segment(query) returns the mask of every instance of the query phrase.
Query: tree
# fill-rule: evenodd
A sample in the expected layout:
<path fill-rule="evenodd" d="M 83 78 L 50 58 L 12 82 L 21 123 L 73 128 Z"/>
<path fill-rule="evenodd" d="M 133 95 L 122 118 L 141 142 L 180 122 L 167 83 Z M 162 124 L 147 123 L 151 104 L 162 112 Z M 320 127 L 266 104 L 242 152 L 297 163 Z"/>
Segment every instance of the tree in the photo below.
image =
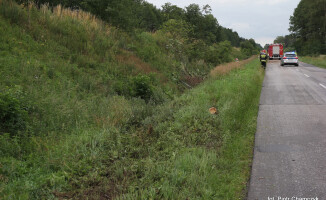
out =
<path fill-rule="evenodd" d="M 210 46 L 208 51 L 206 57 L 205 61 L 214 64 L 212 65 L 217 65 L 221 63 L 229 62 L 232 60 L 230 56 L 232 51 L 232 47 L 230 41 L 224 41 L 217 44 L 212 44 L 214 45 Z"/>
<path fill-rule="evenodd" d="M 158 30 L 161 25 L 163 20 L 161 19 L 163 18 L 161 12 L 156 7 L 149 3 L 145 2 L 141 4 L 140 9 L 138 12 L 140 24 L 139 23 L 139 28 L 146 29 L 144 30 L 150 31 L 154 31 Z"/>
<path fill-rule="evenodd" d="M 233 31 L 232 29 L 221 27 L 221 39 L 219 40 L 223 41 L 227 40 L 231 42 L 232 46 L 234 46 L 239 47 L 240 45 L 241 39 L 238 34 L 238 33 Z"/>
<path fill-rule="evenodd" d="M 283 44 L 284 48 L 284 51 L 292 51 L 296 50 L 295 45 L 296 38 L 294 38 L 296 37 L 293 34 L 282 36 L 277 36 L 277 37 L 274 41 L 274 43 L 279 43 Z"/>
<path fill-rule="evenodd" d="M 172 36 L 172 38 L 183 39 L 187 39 L 192 31 L 192 27 L 185 21 L 181 20 L 170 19 L 161 26 L 163 27 L 159 30 L 161 31 Z"/>
<path fill-rule="evenodd" d="M 285 44 L 285 37 L 283 36 L 277 36 L 277 37 L 274 41 L 273 43 L 280 43 Z"/>
<path fill-rule="evenodd" d="M 315 54 L 326 53 L 326 0 L 316 0 L 312 1 L 306 0 L 301 0 L 290 19 L 290 27 L 289 29 L 296 39 L 295 43 L 295 47 L 296 47 L 298 51 L 304 54 Z"/>
<path fill-rule="evenodd" d="M 157 32 L 160 33 L 158 34 L 163 33 L 166 39 L 164 41 L 164 45 L 167 50 L 175 56 L 175 57 L 180 59 L 184 54 L 185 50 L 188 49 L 187 46 L 190 41 L 189 40 L 189 36 L 192 31 L 192 27 L 186 22 L 183 20 L 170 19 L 162 25 L 161 29 Z"/>
<path fill-rule="evenodd" d="M 250 40 L 246 40 L 242 42 L 241 43 L 240 45 L 242 53 L 246 55 L 248 57 L 252 55 L 260 53 L 259 52 L 259 48 L 255 41 L 253 40 L 255 39 L 248 39 Z"/>
<path fill-rule="evenodd" d="M 220 41 L 220 36 L 221 36 L 218 22 L 216 18 L 211 14 L 210 13 L 210 7 L 206 5 L 201 10 L 199 5 L 197 4 L 190 4 L 186 9 L 185 15 L 186 17 L 186 21 L 194 27 L 194 31 L 192 37 L 196 39 L 201 39 L 204 41 L 208 44 L 215 43 L 219 41 Z"/>
<path fill-rule="evenodd" d="M 170 4 L 172 3 L 165 3 L 162 7 L 162 13 L 165 21 L 168 21 L 169 19 L 184 20 L 185 20 L 185 11 L 181 8 L 180 8 L 175 5 Z"/>

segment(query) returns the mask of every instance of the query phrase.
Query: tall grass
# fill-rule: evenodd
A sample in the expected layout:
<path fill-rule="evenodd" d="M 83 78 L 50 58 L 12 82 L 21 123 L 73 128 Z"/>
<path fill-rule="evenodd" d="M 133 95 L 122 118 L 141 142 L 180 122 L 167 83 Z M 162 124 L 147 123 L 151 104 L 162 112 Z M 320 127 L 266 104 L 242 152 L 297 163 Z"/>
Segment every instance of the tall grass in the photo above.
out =
<path fill-rule="evenodd" d="M 230 73 L 230 71 L 235 70 L 233 69 L 238 69 L 244 66 L 244 64 L 246 64 L 254 59 L 255 59 L 256 56 L 254 56 L 250 58 L 249 59 L 237 62 L 234 62 L 228 63 L 218 66 L 211 70 L 210 75 L 211 76 L 219 76 L 224 75 Z"/>
<path fill-rule="evenodd" d="M 326 68 L 326 55 L 322 55 L 313 57 L 306 56 L 300 57 L 300 60 L 306 63 L 308 63 L 322 68 Z"/>
<path fill-rule="evenodd" d="M 247 181 L 249 177 L 257 115 L 258 111 L 258 105 L 262 81 L 262 72 L 256 59 L 240 69 L 234 70 L 228 75 L 212 79 L 202 84 L 198 87 L 184 94 L 179 98 L 169 104 L 162 107 L 160 111 L 144 121 L 145 125 L 150 123 L 153 127 L 152 138 L 149 144 L 145 142 L 148 156 L 128 164 L 137 166 L 134 172 L 138 175 L 134 177 L 129 175 L 127 179 L 134 179 L 129 186 L 127 192 L 118 198 L 123 199 L 238 199 L 245 198 Z M 213 115 L 208 111 L 214 105 L 218 111 L 218 115 Z"/>

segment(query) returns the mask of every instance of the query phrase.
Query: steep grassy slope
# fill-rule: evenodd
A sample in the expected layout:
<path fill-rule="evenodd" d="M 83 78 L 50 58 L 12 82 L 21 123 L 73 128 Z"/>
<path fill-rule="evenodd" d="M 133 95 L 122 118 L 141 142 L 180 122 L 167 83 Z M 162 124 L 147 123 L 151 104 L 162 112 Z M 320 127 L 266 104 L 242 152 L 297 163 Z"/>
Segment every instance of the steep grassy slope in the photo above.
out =
<path fill-rule="evenodd" d="M 121 130 L 125 132 L 129 126 L 136 126 L 145 116 L 150 115 L 155 104 L 161 103 L 171 98 L 173 93 L 178 93 L 177 84 L 168 78 L 173 73 L 178 74 L 177 70 L 172 70 L 172 59 L 168 59 L 166 54 L 162 55 L 156 54 L 157 58 L 164 60 L 170 70 L 156 68 L 144 62 L 132 53 L 122 49 L 130 38 L 116 30 L 107 26 L 86 13 L 79 12 L 77 17 L 74 12 L 59 9 L 52 14 L 48 9 L 44 8 L 40 12 L 32 6 L 29 11 L 7 1 L 3 1 L 0 7 L 0 63 L 1 113 L 2 125 L 7 127 L 1 127 L 1 191 L 6 197 L 19 198 L 48 198 L 52 196 L 54 191 L 76 190 L 84 185 L 88 188 L 94 175 L 90 175 L 91 171 L 105 173 L 97 169 L 109 161 L 110 153 L 101 148 L 114 147 L 105 143 L 106 139 L 111 142 L 105 136 Z M 89 145 L 93 142 L 95 137 L 99 139 L 93 144 L 98 154 L 94 154 Z M 29 112 L 27 117 L 20 111 Z M 104 176 L 95 174 L 95 179 Z M 134 61 L 125 60 L 126 56 Z"/>
<path fill-rule="evenodd" d="M 201 61 L 190 63 L 181 61 L 161 46 L 162 36 L 154 33 L 138 33 L 132 37 L 111 27 L 82 11 L 75 12 L 58 7 L 52 12 L 44 6 L 39 10 L 32 6 L 24 8 L 6 0 L 0 0 L 0 108 L 1 112 L 0 147 L 0 197 L 4 199 L 51 199 L 80 198 L 163 199 L 209 198 L 232 199 L 242 197 L 249 171 L 250 158 L 262 76 L 257 60 L 247 65 L 240 67 L 230 73 L 211 78 L 200 86 L 181 94 L 185 89 L 185 83 L 188 79 L 205 77 L 212 67 Z M 207 109 L 212 106 L 217 107 L 219 115 L 211 115 Z"/>

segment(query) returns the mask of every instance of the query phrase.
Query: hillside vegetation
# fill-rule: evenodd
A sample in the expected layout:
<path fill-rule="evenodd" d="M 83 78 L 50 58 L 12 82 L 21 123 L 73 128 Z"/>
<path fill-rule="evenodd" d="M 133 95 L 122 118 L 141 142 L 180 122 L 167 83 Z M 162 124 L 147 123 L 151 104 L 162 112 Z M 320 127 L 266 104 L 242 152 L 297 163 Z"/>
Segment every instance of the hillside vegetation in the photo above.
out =
<path fill-rule="evenodd" d="M 259 96 L 263 76 L 257 60 L 249 60 L 239 65 L 227 66 L 211 71 L 218 64 L 229 62 L 236 58 L 245 59 L 258 51 L 253 41 L 245 40 L 240 51 L 233 47 L 229 40 L 212 43 L 188 36 L 187 24 L 173 19 L 169 20 L 156 31 L 147 33 L 144 29 L 135 29 L 131 32 L 108 24 L 87 12 L 43 5 L 30 4 L 20 5 L 8 0 L 0 0 L 0 199 L 196 199 L 236 199 L 244 197 L 246 185 L 249 175 L 253 141 L 255 130 Z M 208 109 L 213 106 L 217 108 L 218 114 L 209 114 Z M 176 26 L 183 27 L 186 34 L 175 31 Z"/>

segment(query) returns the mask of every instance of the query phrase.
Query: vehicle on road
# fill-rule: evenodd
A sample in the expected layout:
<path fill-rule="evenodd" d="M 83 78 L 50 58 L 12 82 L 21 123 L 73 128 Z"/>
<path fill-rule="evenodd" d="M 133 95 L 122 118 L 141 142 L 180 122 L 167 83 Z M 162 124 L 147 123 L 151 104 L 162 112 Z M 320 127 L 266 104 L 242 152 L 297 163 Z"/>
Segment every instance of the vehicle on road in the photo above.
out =
<path fill-rule="evenodd" d="M 268 51 L 268 55 L 270 60 L 276 59 L 280 59 L 279 60 L 283 57 L 283 45 L 281 44 L 271 44 L 270 46 L 269 44 Z"/>
<path fill-rule="evenodd" d="M 299 66 L 298 56 L 297 56 L 295 52 L 286 52 L 285 54 L 284 52 L 284 55 L 281 59 L 281 66 L 288 65 L 292 65 Z"/>

